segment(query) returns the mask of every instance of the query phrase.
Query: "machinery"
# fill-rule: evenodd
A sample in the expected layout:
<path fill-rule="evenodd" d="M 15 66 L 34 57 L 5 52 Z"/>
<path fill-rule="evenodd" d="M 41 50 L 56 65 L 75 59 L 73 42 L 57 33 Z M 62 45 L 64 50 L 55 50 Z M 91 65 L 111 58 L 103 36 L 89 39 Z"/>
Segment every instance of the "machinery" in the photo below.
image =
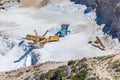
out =
<path fill-rule="evenodd" d="M 35 34 L 36 35 L 32 35 L 28 34 L 25 39 L 30 40 L 31 40 L 35 43 L 31 43 L 30 42 L 29 47 L 37 47 L 35 45 L 36 43 L 38 47 L 38 45 L 42 47 L 45 46 L 43 45 L 49 42 L 51 42 L 58 41 L 60 37 L 63 37 L 67 35 L 69 33 L 67 32 L 71 32 L 69 31 L 68 30 L 69 24 L 62 24 L 61 26 L 61 30 L 56 33 L 55 35 L 51 36 L 48 37 L 48 38 L 44 36 L 48 33 L 49 30 L 48 30 L 41 36 L 39 36 L 36 30 L 34 30 Z"/>
<path fill-rule="evenodd" d="M 68 30 L 69 24 L 62 24 L 61 26 L 61 30 L 60 30 L 54 35 L 60 36 L 58 37 L 63 37 L 67 35 L 69 33 L 67 32 L 71 32 Z"/>
<path fill-rule="evenodd" d="M 91 40 L 87 43 L 89 43 L 105 51 L 106 49 L 106 48 L 98 36 L 96 36 L 96 40 L 92 41 L 94 40 Z M 93 43 L 98 44 L 100 44 L 98 46 L 93 44 Z"/>
<path fill-rule="evenodd" d="M 38 45 L 43 47 L 45 43 L 46 44 L 48 42 L 58 41 L 59 40 L 59 36 L 56 36 L 56 35 L 48 37 L 48 38 L 44 36 L 47 34 L 48 30 L 45 32 L 43 36 L 38 36 L 36 29 L 35 31 L 34 29 L 35 35 L 30 35 L 28 34 L 25 39 L 34 41 L 35 43 L 40 44 Z M 32 45 L 31 44 L 31 46 L 32 46 Z"/>

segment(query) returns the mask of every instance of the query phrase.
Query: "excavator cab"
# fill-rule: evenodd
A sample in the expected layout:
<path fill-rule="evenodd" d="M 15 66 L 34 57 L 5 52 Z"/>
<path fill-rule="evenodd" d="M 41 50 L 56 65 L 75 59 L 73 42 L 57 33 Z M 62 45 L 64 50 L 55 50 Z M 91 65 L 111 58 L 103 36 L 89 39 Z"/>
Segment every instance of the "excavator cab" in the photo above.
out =
<path fill-rule="evenodd" d="M 67 29 L 69 28 L 69 24 L 62 24 L 61 26 L 61 30 L 58 31 L 55 35 L 60 37 L 64 37 L 65 36 L 69 33 L 67 32 L 71 32 Z"/>

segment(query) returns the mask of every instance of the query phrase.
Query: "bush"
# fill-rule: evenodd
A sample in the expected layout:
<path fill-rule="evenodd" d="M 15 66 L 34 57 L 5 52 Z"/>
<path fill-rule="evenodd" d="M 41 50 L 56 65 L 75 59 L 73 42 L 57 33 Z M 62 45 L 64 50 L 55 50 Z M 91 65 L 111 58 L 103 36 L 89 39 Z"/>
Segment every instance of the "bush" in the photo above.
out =
<path fill-rule="evenodd" d="M 81 59 L 80 62 L 81 63 L 85 62 L 86 60 L 87 62 L 87 58 L 85 57 Z"/>
<path fill-rule="evenodd" d="M 115 80 L 120 80 L 120 76 L 115 76 Z"/>
<path fill-rule="evenodd" d="M 72 60 L 68 62 L 68 66 L 73 65 L 74 65 L 76 61 L 75 61 Z"/>
<path fill-rule="evenodd" d="M 40 80 L 45 80 L 46 79 L 50 80 L 51 76 L 53 76 L 53 75 L 55 71 L 54 70 L 50 70 L 46 73 L 44 73 L 40 75 Z"/>
<path fill-rule="evenodd" d="M 116 61 L 114 63 L 113 61 L 112 68 L 115 69 L 117 68 L 120 67 L 120 62 Z"/>
<path fill-rule="evenodd" d="M 116 72 L 120 72 L 120 68 L 116 68 L 115 72 L 116 70 Z"/>
<path fill-rule="evenodd" d="M 88 65 L 87 63 L 82 63 L 81 66 L 81 70 L 82 68 L 87 69 Z"/>
<path fill-rule="evenodd" d="M 65 80 L 66 74 L 63 72 L 65 71 L 59 70 L 58 69 L 50 79 L 51 80 Z"/>
<path fill-rule="evenodd" d="M 88 73 L 87 70 L 83 70 L 78 73 L 73 77 L 72 78 L 71 80 L 85 80 L 86 77 Z"/>
<path fill-rule="evenodd" d="M 66 73 L 67 66 L 63 66 L 65 65 L 61 66 L 54 70 L 49 70 L 48 72 L 41 75 L 39 80 L 65 80 L 65 79 L 67 75 L 67 71 Z"/>
<path fill-rule="evenodd" d="M 73 65 L 71 72 L 73 72 L 73 73 L 77 72 L 77 68 L 74 66 Z"/>
<path fill-rule="evenodd" d="M 23 80 L 29 80 L 29 77 L 28 77 Z"/>
<path fill-rule="evenodd" d="M 40 76 L 40 80 L 43 80 L 47 78 L 47 80 L 49 76 L 45 75 L 47 74 L 43 74 Z M 35 80 L 38 78 L 36 75 Z"/>
<path fill-rule="evenodd" d="M 67 68 L 67 66 L 63 65 L 64 66 L 59 66 L 58 69 L 61 70 L 66 70 Z"/>

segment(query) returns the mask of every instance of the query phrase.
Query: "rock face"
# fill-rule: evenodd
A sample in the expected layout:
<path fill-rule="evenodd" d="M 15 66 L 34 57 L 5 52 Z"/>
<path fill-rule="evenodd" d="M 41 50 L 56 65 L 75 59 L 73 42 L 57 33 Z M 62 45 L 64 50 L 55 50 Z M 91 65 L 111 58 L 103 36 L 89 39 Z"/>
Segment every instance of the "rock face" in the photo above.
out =
<path fill-rule="evenodd" d="M 106 25 L 103 30 L 104 32 L 109 34 L 113 36 L 113 38 L 118 37 L 120 40 L 120 30 L 119 32 L 120 28 L 120 0 L 70 0 L 73 1 L 77 4 L 84 4 L 88 7 L 93 7 L 93 9 L 96 9 L 97 17 L 97 19 L 96 20 L 99 25 L 103 24 L 107 24 Z"/>
<path fill-rule="evenodd" d="M 50 3 L 59 2 L 63 2 L 68 0 L 20 0 L 19 2 L 21 3 L 20 7 L 33 7 L 40 8 L 49 4 Z"/>
<path fill-rule="evenodd" d="M 48 4 L 50 0 L 22 0 L 20 1 L 21 3 L 20 7 L 35 7 L 39 8 Z"/>

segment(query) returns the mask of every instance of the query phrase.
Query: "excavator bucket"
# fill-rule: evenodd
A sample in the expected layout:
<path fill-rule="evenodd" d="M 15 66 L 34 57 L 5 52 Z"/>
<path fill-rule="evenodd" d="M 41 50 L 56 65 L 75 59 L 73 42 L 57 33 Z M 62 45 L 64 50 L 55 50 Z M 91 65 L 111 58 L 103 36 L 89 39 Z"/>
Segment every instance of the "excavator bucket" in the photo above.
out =
<path fill-rule="evenodd" d="M 49 42 L 58 41 L 59 40 L 59 36 L 50 36 L 49 38 Z"/>
<path fill-rule="evenodd" d="M 93 40 L 88 41 L 88 43 L 93 44 L 93 43 L 98 44 L 100 45 L 98 47 L 103 50 L 105 51 L 107 49 L 103 43 L 102 43 L 101 39 L 97 36 L 96 35 L 96 40 L 93 41 Z"/>
<path fill-rule="evenodd" d="M 96 36 L 96 37 L 99 42 L 101 46 L 104 51 L 106 50 L 106 48 L 98 36 Z"/>

